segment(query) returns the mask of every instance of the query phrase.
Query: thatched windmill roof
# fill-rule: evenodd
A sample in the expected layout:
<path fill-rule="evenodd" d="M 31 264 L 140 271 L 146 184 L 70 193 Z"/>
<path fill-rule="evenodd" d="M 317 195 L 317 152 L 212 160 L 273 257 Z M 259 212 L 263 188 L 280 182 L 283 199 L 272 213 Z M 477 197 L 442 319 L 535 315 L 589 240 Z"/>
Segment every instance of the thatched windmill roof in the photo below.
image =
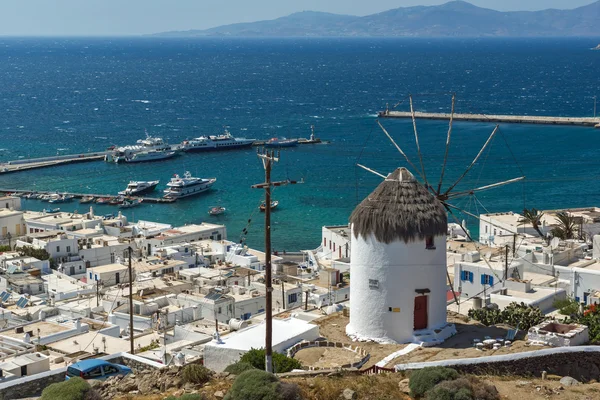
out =
<path fill-rule="evenodd" d="M 442 203 L 438 200 L 405 168 L 398 168 L 383 181 L 372 193 L 357 206 L 350 217 L 350 222 L 353 226 L 354 237 L 361 235 L 365 238 L 372 233 L 378 241 L 388 244 L 399 239 L 406 243 L 432 236 L 445 235 L 447 231 L 447 213 Z"/>

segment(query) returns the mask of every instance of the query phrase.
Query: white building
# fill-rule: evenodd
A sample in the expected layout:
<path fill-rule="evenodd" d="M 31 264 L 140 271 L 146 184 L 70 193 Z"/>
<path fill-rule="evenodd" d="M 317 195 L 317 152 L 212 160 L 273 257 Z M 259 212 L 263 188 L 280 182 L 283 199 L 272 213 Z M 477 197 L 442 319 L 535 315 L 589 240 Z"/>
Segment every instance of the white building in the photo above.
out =
<path fill-rule="evenodd" d="M 144 222 L 141 226 L 144 228 L 138 230 L 143 237 L 136 239 L 139 248 L 143 250 L 144 254 L 151 255 L 153 247 L 160 247 L 182 243 L 190 243 L 198 241 L 211 239 L 217 241 L 226 239 L 226 227 L 222 225 L 203 223 L 199 225 L 194 224 L 175 228 L 166 228 L 160 224 L 154 224 L 151 228 L 148 222 Z M 138 228 L 141 225 L 143 221 L 139 221 Z"/>
<path fill-rule="evenodd" d="M 520 280 L 524 280 L 524 266 L 522 261 L 509 258 L 508 262 L 501 260 L 481 260 L 477 251 L 470 254 L 469 261 L 457 261 L 454 265 L 454 290 L 459 293 L 461 297 L 465 298 L 478 297 L 484 298 L 492 292 L 495 292 L 504 287 L 503 281 L 510 279 Z"/>
<path fill-rule="evenodd" d="M 446 314 L 446 250 L 447 216 L 443 205 L 422 186 L 406 168 L 399 168 L 391 174 L 355 209 L 350 218 L 352 243 L 351 248 L 350 322 L 346 329 L 347 334 L 355 340 L 371 340 L 379 342 L 441 342 L 456 332 L 454 326 L 447 323 Z"/>
<path fill-rule="evenodd" d="M 0 208 L 6 209 L 21 210 L 21 199 L 18 197 L 6 196 L 2 196 L 4 197 L 0 197 Z"/>
<path fill-rule="evenodd" d="M 15 245 L 18 247 L 32 247 L 36 249 L 46 250 L 52 259 L 56 260 L 57 262 L 68 261 L 70 257 L 79 255 L 78 254 L 79 249 L 77 240 L 73 238 L 69 238 L 66 234 L 55 231 L 43 231 L 36 233 L 28 234 L 27 241 L 17 241 Z"/>
<path fill-rule="evenodd" d="M 326 226 L 322 227 L 322 240 L 321 245 L 317 254 L 320 260 L 334 260 L 346 258 L 349 258 L 351 253 L 350 249 L 351 245 L 350 234 L 350 228 L 347 224 L 343 226 Z"/>
<path fill-rule="evenodd" d="M 253 348 L 257 349 L 265 347 L 265 324 L 261 323 L 221 337 L 221 342 L 212 341 L 204 346 L 204 365 L 210 369 L 219 372 L 223 371 L 227 366 L 238 361 L 241 356 Z M 273 330 L 272 345 L 273 351 L 285 354 L 286 349 L 303 340 L 310 341 L 316 340 L 319 336 L 319 331 L 318 326 L 295 318 L 289 318 L 284 320 L 276 319 L 273 320 Z"/>
<path fill-rule="evenodd" d="M 23 217 L 23 212 L 15 209 L 9 208 L 0 208 L 0 239 L 16 238 L 25 234 L 26 232 L 26 228 Z M 14 245 L 14 242 L 10 243 Z"/>
<path fill-rule="evenodd" d="M 34 353 L 32 354 L 26 354 L 15 357 L 0 364 L 0 382 L 9 379 L 14 379 L 25 376 L 29 376 L 48 371 L 50 370 L 50 358 L 42 353 Z"/>
<path fill-rule="evenodd" d="M 128 267 L 124 265 L 114 263 L 116 264 L 110 264 L 87 269 L 86 277 L 87 283 L 92 283 L 100 280 L 105 287 L 116 285 L 129 282 L 129 276 Z M 135 281 L 135 270 L 133 273 L 133 278 Z"/>

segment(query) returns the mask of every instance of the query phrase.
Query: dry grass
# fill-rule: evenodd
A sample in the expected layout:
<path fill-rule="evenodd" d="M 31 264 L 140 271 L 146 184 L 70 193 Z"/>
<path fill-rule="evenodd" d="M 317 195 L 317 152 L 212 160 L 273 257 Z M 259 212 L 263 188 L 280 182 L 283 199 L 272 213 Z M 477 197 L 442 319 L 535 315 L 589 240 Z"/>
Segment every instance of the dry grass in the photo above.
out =
<path fill-rule="evenodd" d="M 400 391 L 398 383 L 406 377 L 399 373 L 375 375 L 373 376 L 362 376 L 354 374 L 346 374 L 338 377 L 290 378 L 283 381 L 295 383 L 300 386 L 304 400 L 339 400 L 340 396 L 344 389 L 349 388 L 357 393 L 358 399 L 375 400 L 407 400 L 411 397 Z M 563 388 L 557 380 L 546 380 L 509 377 L 486 376 L 479 378 L 497 387 L 502 400 L 545 400 L 549 399 L 572 400 L 593 400 L 600 399 L 600 383 L 595 383 Z M 232 385 L 232 381 L 212 379 L 209 385 L 197 390 L 209 400 L 219 400 L 212 395 L 218 390 L 226 393 Z M 172 394 L 180 395 L 184 392 L 181 390 L 146 396 L 138 395 L 127 395 L 115 398 L 115 400 L 161 400 Z"/>
<path fill-rule="evenodd" d="M 338 400 L 344 389 L 348 388 L 354 390 L 357 394 L 359 399 L 388 400 L 399 400 L 410 399 L 410 397 L 400 391 L 398 384 L 404 377 L 400 374 L 384 374 L 373 376 L 363 376 L 355 375 L 346 375 L 339 377 L 294 378 L 286 381 L 295 383 L 300 386 L 303 399 L 308 400 Z"/>

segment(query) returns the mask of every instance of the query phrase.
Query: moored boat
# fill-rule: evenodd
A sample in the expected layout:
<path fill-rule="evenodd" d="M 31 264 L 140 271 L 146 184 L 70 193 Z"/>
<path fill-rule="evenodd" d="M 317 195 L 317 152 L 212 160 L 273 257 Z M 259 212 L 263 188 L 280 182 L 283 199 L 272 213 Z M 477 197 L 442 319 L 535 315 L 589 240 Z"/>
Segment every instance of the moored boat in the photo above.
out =
<path fill-rule="evenodd" d="M 271 201 L 271 210 L 277 207 L 279 203 L 279 201 L 275 200 L 273 201 Z M 259 207 L 262 212 L 266 211 L 266 202 L 263 202 Z"/>
<path fill-rule="evenodd" d="M 255 141 L 255 139 L 239 138 L 233 137 L 229 131 L 225 130 L 223 134 L 219 135 L 203 136 L 194 139 L 183 141 L 182 146 L 183 150 L 187 152 L 212 151 L 233 149 L 237 148 L 250 147 Z"/>
<path fill-rule="evenodd" d="M 99 197 L 101 198 L 97 198 L 96 201 L 97 204 L 108 204 L 111 200 L 111 198 L 109 197 Z"/>
<path fill-rule="evenodd" d="M 177 199 L 199 194 L 210 189 L 212 185 L 216 182 L 216 178 L 200 178 L 192 177 L 188 170 L 187 170 L 182 178 L 176 174 L 167 185 L 168 189 L 163 192 L 165 193 L 164 198 Z"/>
<path fill-rule="evenodd" d="M 226 208 L 224 207 L 218 206 L 216 207 L 212 207 L 208 212 L 209 214 L 214 216 L 222 214 L 226 211 Z"/>
<path fill-rule="evenodd" d="M 272 138 L 271 139 L 267 141 L 264 143 L 264 147 L 274 148 L 289 147 L 293 147 L 297 146 L 298 142 L 298 139 Z"/>
<path fill-rule="evenodd" d="M 73 200 L 74 196 L 70 195 L 57 195 L 57 196 L 50 199 L 49 200 L 50 203 L 64 203 L 69 202 Z"/>
<path fill-rule="evenodd" d="M 49 214 L 53 213 L 57 213 L 60 212 L 60 208 L 54 208 L 50 209 L 43 209 L 43 212 Z"/>
<path fill-rule="evenodd" d="M 120 162 L 133 163 L 144 162 L 157 161 L 171 158 L 177 155 L 177 151 L 161 150 L 154 150 L 150 151 L 147 151 L 135 153 L 131 156 L 117 157 L 115 158 L 115 162 L 119 163 Z"/>
<path fill-rule="evenodd" d="M 118 163 L 121 162 L 131 162 L 154 161 L 169 158 L 177 154 L 181 149 L 180 145 L 171 146 L 161 138 L 150 136 L 146 131 L 146 138 L 138 140 L 136 145 L 132 145 L 113 148 L 111 152 L 104 157 L 105 161 Z M 138 157 L 133 157 L 140 153 L 147 153 Z M 173 152 L 176 154 L 171 154 Z"/>
<path fill-rule="evenodd" d="M 125 199 L 123 196 L 118 196 L 113 198 L 108 201 L 108 204 L 113 205 L 119 205 L 123 203 Z"/>
<path fill-rule="evenodd" d="M 126 189 L 117 193 L 120 195 L 131 196 L 139 195 L 153 191 L 159 183 L 159 179 L 154 181 L 130 181 Z"/>
<path fill-rule="evenodd" d="M 85 204 L 94 202 L 95 198 L 92 196 L 85 196 L 81 198 L 79 202 L 81 203 L 79 204 Z"/>
<path fill-rule="evenodd" d="M 132 208 L 137 206 L 141 204 L 143 200 L 141 199 L 132 200 L 130 199 L 125 199 L 119 206 L 119 208 Z"/>

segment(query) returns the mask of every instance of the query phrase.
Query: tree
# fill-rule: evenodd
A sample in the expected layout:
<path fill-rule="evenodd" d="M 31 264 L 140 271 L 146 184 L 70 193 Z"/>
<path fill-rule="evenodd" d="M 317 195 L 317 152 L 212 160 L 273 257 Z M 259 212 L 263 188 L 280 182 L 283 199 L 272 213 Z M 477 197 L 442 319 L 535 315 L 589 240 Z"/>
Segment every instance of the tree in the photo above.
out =
<path fill-rule="evenodd" d="M 540 237 L 544 238 L 545 236 L 543 232 L 541 231 L 540 226 L 542 223 L 542 218 L 545 212 L 541 212 L 534 208 L 530 209 L 523 209 L 523 218 L 519 222 L 520 225 L 530 224 L 533 228 L 539 235 Z"/>
<path fill-rule="evenodd" d="M 580 222 L 578 218 L 571 215 L 567 212 L 560 211 L 556 214 L 556 218 L 559 224 L 551 230 L 552 236 L 564 240 L 576 238 L 575 237 L 576 232 L 578 232 L 577 225 Z"/>

